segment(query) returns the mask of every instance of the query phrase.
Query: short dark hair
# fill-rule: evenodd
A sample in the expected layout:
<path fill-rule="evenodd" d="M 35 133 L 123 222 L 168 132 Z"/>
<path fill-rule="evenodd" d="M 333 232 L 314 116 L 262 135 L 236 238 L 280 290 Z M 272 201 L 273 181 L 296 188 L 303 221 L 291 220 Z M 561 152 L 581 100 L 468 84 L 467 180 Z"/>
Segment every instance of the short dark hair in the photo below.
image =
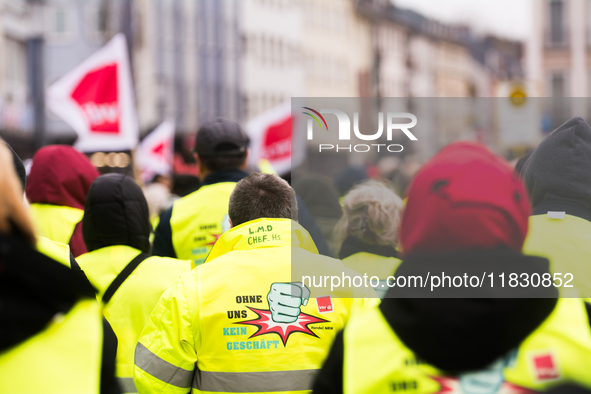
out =
<path fill-rule="evenodd" d="M 204 167 L 208 170 L 212 172 L 230 169 L 237 169 L 241 168 L 244 164 L 246 159 L 246 154 L 242 155 L 236 156 L 226 156 L 198 157 Z"/>
<path fill-rule="evenodd" d="M 298 212 L 295 192 L 287 182 L 276 175 L 270 174 L 255 173 L 245 178 L 238 182 L 230 198 L 229 207 L 229 216 L 234 227 L 243 223 L 260 218 L 281 218 L 297 220 L 297 216 Z"/>

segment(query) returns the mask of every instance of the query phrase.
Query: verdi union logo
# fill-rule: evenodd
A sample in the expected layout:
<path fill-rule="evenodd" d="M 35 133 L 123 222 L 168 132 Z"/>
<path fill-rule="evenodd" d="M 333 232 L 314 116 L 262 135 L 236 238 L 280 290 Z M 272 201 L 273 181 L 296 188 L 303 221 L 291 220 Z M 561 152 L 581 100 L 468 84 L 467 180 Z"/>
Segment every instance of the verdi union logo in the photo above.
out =
<path fill-rule="evenodd" d="M 382 112 L 378 113 L 378 131 L 372 134 L 365 134 L 360 131 L 359 126 L 359 112 L 353 113 L 353 133 L 356 138 L 363 141 L 375 141 L 381 138 L 385 128 L 387 141 L 392 141 L 395 132 L 401 132 L 412 141 L 417 141 L 416 136 L 409 130 L 417 125 L 417 119 L 415 115 L 409 113 L 387 112 L 385 118 Z M 309 107 L 301 107 L 310 112 L 302 112 L 310 118 L 307 122 L 307 140 L 314 140 L 314 124 L 318 125 L 321 131 L 329 131 L 328 125 L 325 118 L 322 114 L 332 114 L 336 116 L 338 123 L 338 141 L 351 141 L 351 121 L 348 115 L 343 111 L 332 109 L 322 109 L 318 111 Z M 403 151 L 403 146 L 399 144 L 387 144 L 381 143 L 347 145 L 345 144 L 331 144 L 321 143 L 319 146 L 319 152 L 328 151 L 368 152 L 372 150 L 396 153 Z"/>

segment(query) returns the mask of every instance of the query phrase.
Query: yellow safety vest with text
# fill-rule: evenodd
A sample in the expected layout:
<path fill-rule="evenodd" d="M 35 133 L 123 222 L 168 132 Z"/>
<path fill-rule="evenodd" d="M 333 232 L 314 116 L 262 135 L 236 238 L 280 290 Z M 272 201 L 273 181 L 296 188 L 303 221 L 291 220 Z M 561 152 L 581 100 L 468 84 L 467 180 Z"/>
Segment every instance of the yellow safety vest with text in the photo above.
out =
<path fill-rule="evenodd" d="M 229 198 L 236 184 L 235 182 L 223 182 L 204 186 L 198 190 L 174 202 L 170 223 L 172 234 L 172 242 L 177 258 L 194 260 L 194 265 L 201 265 L 206 259 L 209 252 L 222 233 L 229 228 L 228 212 Z"/>
<path fill-rule="evenodd" d="M 363 297 L 376 295 L 371 288 L 354 292 L 350 290 L 335 290 L 333 294 L 319 291 L 305 280 L 305 288 L 295 302 L 299 304 L 295 322 L 281 322 L 281 317 L 270 309 L 268 295 L 275 289 L 290 287 L 303 280 L 292 268 L 292 262 L 301 260 L 311 268 L 307 273 L 340 275 L 344 270 L 349 276 L 355 273 L 345 269 L 339 260 L 319 255 L 310 235 L 297 223 L 287 219 L 259 219 L 242 224 L 224 233 L 212 250 L 206 263 L 183 275 L 175 287 L 166 292 L 147 323 L 136 350 L 135 382 L 141 393 L 186 393 L 190 387 L 193 393 L 282 392 L 287 393 L 306 392 L 311 389 L 313 380 L 327 355 L 335 336 L 343 327 L 353 312 L 378 302 Z"/>
<path fill-rule="evenodd" d="M 584 303 L 578 299 L 559 299 L 555 309 L 536 331 L 528 336 L 515 351 L 494 363 L 487 369 L 456 376 L 446 376 L 440 370 L 419 360 L 413 352 L 403 344 L 389 325 L 378 308 L 360 314 L 351 320 L 344 331 L 343 390 L 345 394 L 368 393 L 387 393 L 400 392 L 421 394 L 444 393 L 522 393 L 527 390 L 545 390 L 556 385 L 572 382 L 591 388 L 591 375 L 588 370 L 591 363 L 591 331 Z"/>
<path fill-rule="evenodd" d="M 100 384 L 103 344 L 103 329 L 99 303 L 94 300 L 79 301 L 66 315 L 55 317 L 44 330 L 16 346 L 0 354 L 0 393 L 15 394 L 100 394 Z"/>
<path fill-rule="evenodd" d="M 137 393 L 133 382 L 134 351 L 141 332 L 152 311 L 163 293 L 167 289 L 177 280 L 179 276 L 191 269 L 191 262 L 169 258 L 153 256 L 143 261 L 139 265 L 123 283 L 103 309 L 103 313 L 118 338 L 118 343 L 116 363 L 116 376 L 124 393 Z M 139 250 L 128 246 L 118 245 L 103 248 L 78 256 L 77 261 L 91 283 L 98 291 L 97 299 L 101 300 L 103 295 L 110 285 L 131 260 L 140 254 Z"/>
<path fill-rule="evenodd" d="M 30 205 L 30 214 L 37 234 L 45 237 L 57 242 L 68 245 L 70 242 L 76 226 L 82 219 L 84 214 L 83 210 L 76 208 L 47 204 L 42 204 L 34 203 Z"/>

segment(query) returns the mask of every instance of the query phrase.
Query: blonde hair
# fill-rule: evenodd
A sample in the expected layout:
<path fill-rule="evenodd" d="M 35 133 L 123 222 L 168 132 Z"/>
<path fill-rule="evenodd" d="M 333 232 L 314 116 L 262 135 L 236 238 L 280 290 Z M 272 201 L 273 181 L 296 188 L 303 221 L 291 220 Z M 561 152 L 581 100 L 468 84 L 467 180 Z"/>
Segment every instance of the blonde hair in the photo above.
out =
<path fill-rule="evenodd" d="M 344 198 L 343 215 L 335 227 L 335 240 L 338 251 L 345 240 L 348 236 L 353 236 L 368 244 L 377 245 L 388 245 L 396 248 L 398 241 L 398 229 L 403 206 L 403 202 L 393 189 L 383 182 L 373 180 L 369 180 L 353 188 Z"/>

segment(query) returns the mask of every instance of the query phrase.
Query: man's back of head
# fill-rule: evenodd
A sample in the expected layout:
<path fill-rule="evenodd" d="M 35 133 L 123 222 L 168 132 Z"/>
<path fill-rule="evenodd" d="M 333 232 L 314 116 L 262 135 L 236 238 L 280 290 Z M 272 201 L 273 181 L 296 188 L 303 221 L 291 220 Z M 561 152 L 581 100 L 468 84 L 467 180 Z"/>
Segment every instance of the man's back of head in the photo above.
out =
<path fill-rule="evenodd" d="M 217 118 L 216 120 L 204 123 L 198 131 L 195 142 L 195 152 L 201 167 L 201 171 L 213 172 L 231 169 L 238 169 L 244 166 L 247 156 L 247 150 L 249 143 L 249 139 L 244 132 L 238 123 L 229 121 L 222 118 Z"/>
<path fill-rule="evenodd" d="M 230 198 L 229 207 L 229 216 L 233 226 L 237 226 L 250 221 L 262 218 L 280 218 L 297 220 L 297 205 L 295 192 L 287 182 L 276 175 L 269 174 L 255 173 L 245 178 L 238 182 Z"/>

